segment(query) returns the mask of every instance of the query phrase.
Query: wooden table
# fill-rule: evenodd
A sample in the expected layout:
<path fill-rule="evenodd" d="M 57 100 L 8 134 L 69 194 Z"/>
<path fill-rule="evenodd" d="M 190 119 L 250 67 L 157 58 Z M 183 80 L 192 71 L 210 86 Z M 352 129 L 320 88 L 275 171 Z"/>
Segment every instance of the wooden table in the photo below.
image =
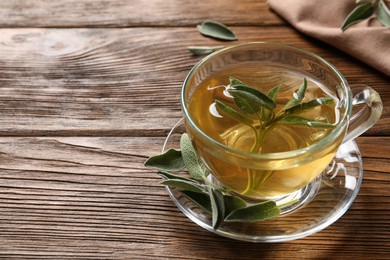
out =
<path fill-rule="evenodd" d="M 53 1 L 1 0 L 0 5 L 0 248 L 0 258 L 52 258 L 193 259 L 258 259 L 301 258 L 322 259 L 338 258 L 369 259 L 390 257 L 390 94 L 389 77 L 328 45 L 299 33 L 269 10 L 264 0 L 220 0 L 206 1 L 184 0 L 71 0 Z M 376 126 L 357 139 L 364 161 L 364 179 L 359 195 L 348 212 L 331 226 L 316 234 L 300 240 L 277 244 L 255 244 L 235 241 L 212 234 L 193 223 L 175 206 L 162 186 L 156 172 L 145 168 L 143 164 L 147 157 L 159 153 L 168 131 L 181 117 L 179 94 L 183 80 L 190 69 L 200 58 L 192 56 L 185 48 L 190 45 L 222 45 L 220 42 L 201 36 L 195 26 L 206 19 L 214 19 L 229 25 L 240 38 L 236 43 L 221 43 L 227 45 L 250 41 L 270 41 L 288 43 L 311 51 L 325 58 L 338 67 L 351 84 L 362 83 L 372 86 L 381 94 L 384 104 L 383 116 Z"/>

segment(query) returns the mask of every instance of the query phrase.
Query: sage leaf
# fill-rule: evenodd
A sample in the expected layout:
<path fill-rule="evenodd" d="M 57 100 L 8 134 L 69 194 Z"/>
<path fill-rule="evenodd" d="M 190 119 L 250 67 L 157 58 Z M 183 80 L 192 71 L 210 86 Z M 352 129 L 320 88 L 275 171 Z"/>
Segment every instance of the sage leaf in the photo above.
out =
<path fill-rule="evenodd" d="M 275 205 L 277 204 L 273 201 L 268 201 L 261 203 L 251 206 L 243 208 L 238 209 L 230 213 L 225 219 L 225 221 L 230 222 L 230 221 L 243 222 L 251 222 L 260 221 L 268 219 L 279 216 L 280 214 L 280 209 Z"/>
<path fill-rule="evenodd" d="M 378 6 L 376 10 L 376 16 L 381 23 L 382 23 L 382 25 L 388 28 L 390 28 L 390 11 L 386 4 L 383 0 L 380 0 Z"/>
<path fill-rule="evenodd" d="M 181 180 L 195 182 L 194 180 L 181 176 L 176 175 L 168 172 L 161 171 L 157 173 L 159 174 L 157 175 L 159 175 L 166 180 Z"/>
<path fill-rule="evenodd" d="M 234 98 L 233 100 L 237 107 L 241 109 L 244 113 L 249 114 L 254 114 L 260 111 L 261 107 L 254 99 L 256 98 L 254 96 L 248 93 L 240 91 L 234 90 L 229 90 L 229 92 Z"/>
<path fill-rule="evenodd" d="M 204 193 L 194 192 L 186 190 L 182 190 L 184 191 L 181 191 L 184 195 L 199 206 L 206 211 L 211 214 L 212 213 L 210 197 L 209 195 Z"/>
<path fill-rule="evenodd" d="M 277 95 L 279 92 L 281 86 L 279 85 L 276 86 L 270 90 L 267 94 L 267 96 L 275 102 Z"/>
<path fill-rule="evenodd" d="M 179 171 L 183 169 L 185 167 L 181 152 L 181 151 L 173 149 L 169 149 L 169 150 L 162 154 L 155 156 L 151 157 L 146 161 L 145 161 L 144 165 L 148 167 L 155 168 L 159 170 L 166 171 Z"/>
<path fill-rule="evenodd" d="M 331 102 L 334 101 L 333 98 L 327 97 L 322 97 L 324 98 L 319 98 L 311 100 L 311 101 L 300 104 L 297 105 L 285 110 L 286 115 L 287 114 L 300 113 L 314 108 Z"/>
<path fill-rule="evenodd" d="M 275 102 L 277 95 L 279 92 L 281 86 L 279 85 L 278 85 L 273 88 L 267 93 L 267 96 Z M 272 117 L 273 111 L 271 110 L 264 110 L 262 116 L 262 120 L 267 121 L 269 121 Z"/>
<path fill-rule="evenodd" d="M 196 56 L 207 55 L 213 52 L 224 48 L 224 46 L 188 46 L 187 48 L 192 54 Z"/>
<path fill-rule="evenodd" d="M 323 128 L 334 128 L 335 126 L 334 124 L 326 123 L 314 120 L 308 119 L 303 117 L 291 115 L 292 116 L 286 116 L 281 119 L 277 121 L 277 124 L 289 125 L 293 125 L 306 127 Z"/>
<path fill-rule="evenodd" d="M 246 202 L 239 197 L 235 196 L 228 195 L 224 195 L 223 198 L 224 198 L 225 212 L 225 216 L 229 215 L 229 214 L 235 210 L 246 207 L 247 206 Z"/>
<path fill-rule="evenodd" d="M 290 108 L 300 104 L 304 97 L 307 87 L 307 81 L 305 77 L 301 86 L 298 90 L 299 91 L 294 92 L 293 97 L 285 106 L 283 109 L 284 111 Z"/>
<path fill-rule="evenodd" d="M 232 41 L 237 39 L 236 35 L 225 25 L 219 22 L 210 20 L 206 20 L 208 21 L 204 21 L 198 28 L 199 32 L 203 35 L 222 40 Z"/>
<path fill-rule="evenodd" d="M 352 25 L 357 23 L 369 17 L 373 14 L 374 10 L 374 7 L 372 3 L 365 3 L 359 5 L 351 11 L 344 21 L 341 27 L 342 30 L 344 31 Z"/>
<path fill-rule="evenodd" d="M 268 109 L 275 109 L 276 105 L 274 101 L 265 94 L 258 90 L 249 86 L 240 84 L 238 85 L 233 85 L 229 91 L 229 94 L 232 90 L 232 92 L 236 91 L 245 92 L 245 96 L 250 99 L 257 103 L 261 106 L 265 107 Z M 251 95 L 255 96 L 253 97 L 249 96 Z M 246 94 L 251 94 L 249 95 Z"/>
<path fill-rule="evenodd" d="M 203 192 L 203 188 L 199 184 L 189 181 L 181 180 L 178 179 L 174 180 L 163 180 L 161 183 L 170 187 L 174 187 L 179 189 L 180 190 L 186 190 L 199 193 Z"/>
<path fill-rule="evenodd" d="M 190 139 L 186 133 L 184 133 L 181 137 L 180 142 L 181 154 L 182 152 L 183 159 L 185 166 L 192 177 L 198 180 L 202 180 L 206 175 L 206 170 L 203 164 L 199 159 L 193 146 Z"/>
<path fill-rule="evenodd" d="M 234 77 L 230 76 L 229 78 L 230 86 L 239 85 L 243 85 L 247 86 L 245 83 Z"/>
<path fill-rule="evenodd" d="M 224 200 L 223 195 L 221 191 L 216 189 L 210 188 L 209 192 L 211 204 L 212 214 L 212 223 L 213 229 L 218 229 L 224 219 L 225 211 Z"/>
<path fill-rule="evenodd" d="M 221 110 L 224 114 L 233 119 L 246 125 L 251 126 L 252 126 L 253 122 L 249 119 L 245 117 L 231 107 L 226 105 L 220 101 L 219 100 L 215 100 L 216 105 L 219 110 Z"/>

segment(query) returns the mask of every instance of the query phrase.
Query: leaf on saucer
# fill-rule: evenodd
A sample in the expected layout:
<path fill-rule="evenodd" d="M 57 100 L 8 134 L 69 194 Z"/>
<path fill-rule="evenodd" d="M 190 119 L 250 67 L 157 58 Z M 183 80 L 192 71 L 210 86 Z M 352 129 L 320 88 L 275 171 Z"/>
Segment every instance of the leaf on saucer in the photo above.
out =
<path fill-rule="evenodd" d="M 169 150 L 162 154 L 155 156 L 151 157 L 146 161 L 145 161 L 144 165 L 148 167 L 155 168 L 159 170 L 166 171 L 179 171 L 183 169 L 185 167 L 181 152 L 181 151 L 174 149 L 169 149 Z"/>
<path fill-rule="evenodd" d="M 166 180 L 181 180 L 194 182 L 197 183 L 194 180 L 181 176 L 169 173 L 169 172 L 160 171 L 159 173 L 158 171 L 158 175 L 159 175 Z"/>
<path fill-rule="evenodd" d="M 224 197 L 223 196 L 222 191 L 211 188 L 210 187 L 209 191 L 212 213 L 212 225 L 215 230 L 219 228 L 219 227 L 222 223 L 224 219 L 225 213 Z"/>
<path fill-rule="evenodd" d="M 314 120 L 313 120 L 298 116 L 292 116 L 286 116 L 276 122 L 279 124 L 290 125 L 302 126 L 305 127 L 324 128 L 334 128 L 335 126 L 334 124 L 326 123 Z"/>
<path fill-rule="evenodd" d="M 344 31 L 352 25 L 357 23 L 369 17 L 373 14 L 374 10 L 374 8 L 372 4 L 370 3 L 366 3 L 359 5 L 353 10 L 352 10 L 346 18 L 341 27 L 342 30 Z"/>
<path fill-rule="evenodd" d="M 205 167 L 198 157 L 189 137 L 188 134 L 184 133 L 181 137 L 180 142 L 181 153 L 182 153 L 184 163 L 188 171 L 192 177 L 198 180 L 202 180 L 207 175 L 207 171 Z"/>
<path fill-rule="evenodd" d="M 204 193 L 194 192 L 186 190 L 182 190 L 184 191 L 181 191 L 184 195 L 199 206 L 206 211 L 211 214 L 212 213 L 210 197 L 209 195 Z"/>
<path fill-rule="evenodd" d="M 203 192 L 203 187 L 198 184 L 191 181 L 183 180 L 175 179 L 177 180 L 163 180 L 161 183 L 170 187 L 174 187 L 179 189 L 182 190 L 186 190 L 199 193 Z"/>
<path fill-rule="evenodd" d="M 224 198 L 225 212 L 225 216 L 229 215 L 229 214 L 235 210 L 242 208 L 244 208 L 247 206 L 246 202 L 239 197 L 235 196 L 228 195 L 224 195 L 223 198 Z"/>
<path fill-rule="evenodd" d="M 384 26 L 388 28 L 390 28 L 390 11 L 386 4 L 383 0 L 380 0 L 376 11 L 376 16 L 378 19 L 382 24 Z"/>
<path fill-rule="evenodd" d="M 200 25 L 198 27 L 199 32 L 203 35 L 222 40 L 232 41 L 237 39 L 236 35 L 225 25 L 219 22 L 210 20 L 206 20 L 208 21 L 205 21 Z"/>
<path fill-rule="evenodd" d="M 224 48 L 224 46 L 188 46 L 187 48 L 192 54 L 196 56 L 207 55 L 213 52 Z"/>
<path fill-rule="evenodd" d="M 251 206 L 245 208 L 241 208 L 234 211 L 229 214 L 225 219 L 225 221 L 232 222 L 234 221 L 239 222 L 251 222 L 260 221 L 272 218 L 280 215 L 280 209 L 275 205 L 277 204 L 273 201 L 268 201 L 261 203 Z"/>

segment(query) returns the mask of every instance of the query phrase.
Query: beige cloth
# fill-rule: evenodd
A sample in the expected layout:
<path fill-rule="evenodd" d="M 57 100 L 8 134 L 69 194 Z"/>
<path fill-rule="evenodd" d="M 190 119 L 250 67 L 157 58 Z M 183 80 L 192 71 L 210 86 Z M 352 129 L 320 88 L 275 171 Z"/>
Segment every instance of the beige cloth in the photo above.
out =
<path fill-rule="evenodd" d="M 390 76 L 390 29 L 383 27 L 376 18 L 373 17 L 360 23 L 353 25 L 343 32 L 340 28 L 344 20 L 356 5 L 354 0 L 268 0 L 269 6 L 278 14 L 292 24 L 295 28 L 303 33 L 328 43 L 366 63 Z"/>

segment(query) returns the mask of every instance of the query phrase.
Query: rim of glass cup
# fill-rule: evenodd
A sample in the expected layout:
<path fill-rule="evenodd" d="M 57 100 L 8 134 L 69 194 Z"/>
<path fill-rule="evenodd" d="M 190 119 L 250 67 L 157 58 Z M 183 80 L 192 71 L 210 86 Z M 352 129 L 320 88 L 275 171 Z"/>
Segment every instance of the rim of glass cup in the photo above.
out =
<path fill-rule="evenodd" d="M 201 60 L 193 67 L 187 75 L 183 83 L 181 93 L 181 104 L 185 117 L 186 121 L 188 121 L 193 129 L 209 142 L 227 151 L 247 158 L 260 159 L 282 159 L 294 157 L 315 150 L 320 149 L 328 145 L 330 141 L 339 136 L 347 125 L 349 116 L 352 108 L 352 94 L 348 86 L 348 83 L 344 76 L 329 62 L 315 54 L 300 48 L 286 44 L 269 42 L 248 42 L 230 46 L 212 53 Z M 196 72 L 198 68 L 208 61 L 229 51 L 251 45 L 270 45 L 279 46 L 282 48 L 289 48 L 298 51 L 314 58 L 326 65 L 328 69 L 332 71 L 337 75 L 341 82 L 340 86 L 343 88 L 345 95 L 345 99 L 347 103 L 347 109 L 339 122 L 329 135 L 320 141 L 312 145 L 303 148 L 285 152 L 271 153 L 253 153 L 233 149 L 217 141 L 210 137 L 198 127 L 192 118 L 185 104 L 185 94 L 190 77 Z"/>

